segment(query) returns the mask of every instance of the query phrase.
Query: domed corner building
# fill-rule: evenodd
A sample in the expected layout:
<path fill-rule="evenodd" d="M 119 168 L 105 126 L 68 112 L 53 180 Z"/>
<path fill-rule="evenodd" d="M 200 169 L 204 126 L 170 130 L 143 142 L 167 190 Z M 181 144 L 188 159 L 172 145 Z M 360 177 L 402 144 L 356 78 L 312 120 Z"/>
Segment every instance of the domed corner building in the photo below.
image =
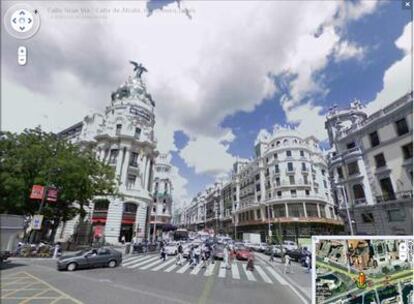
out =
<path fill-rule="evenodd" d="M 72 236 L 76 238 L 78 242 L 89 242 L 93 240 L 103 240 L 107 243 L 118 244 L 123 239 L 128 242 L 136 235 L 140 239 L 145 238 L 149 231 L 146 225 L 148 214 L 152 201 L 153 166 L 158 153 L 156 149 L 156 141 L 154 137 L 154 129 L 155 119 L 154 112 L 155 104 L 151 97 L 141 76 L 145 68 L 132 61 L 134 68 L 135 75 L 129 77 L 126 82 L 111 94 L 111 104 L 106 109 L 104 113 L 97 113 L 85 117 L 84 120 L 62 131 L 58 135 L 76 144 L 92 147 L 96 152 L 97 158 L 113 168 L 119 181 L 119 195 L 115 197 L 109 196 L 95 197 L 88 207 L 88 214 L 81 224 L 78 217 L 60 225 L 56 235 L 56 241 L 66 241 Z"/>
<path fill-rule="evenodd" d="M 269 226 L 272 233 L 272 239 L 276 238 L 276 233 L 285 239 L 309 238 L 313 235 L 334 234 L 343 231 L 343 220 L 336 215 L 330 188 L 328 166 L 323 152 L 320 147 L 317 139 L 313 136 L 307 137 L 302 136 L 297 130 L 287 128 L 275 127 L 272 133 L 261 137 L 255 144 L 255 158 L 250 161 L 236 163 L 232 181 L 235 186 L 235 197 L 236 201 L 234 213 L 235 228 L 239 237 L 245 232 L 260 233 L 262 240 L 268 239 Z"/>

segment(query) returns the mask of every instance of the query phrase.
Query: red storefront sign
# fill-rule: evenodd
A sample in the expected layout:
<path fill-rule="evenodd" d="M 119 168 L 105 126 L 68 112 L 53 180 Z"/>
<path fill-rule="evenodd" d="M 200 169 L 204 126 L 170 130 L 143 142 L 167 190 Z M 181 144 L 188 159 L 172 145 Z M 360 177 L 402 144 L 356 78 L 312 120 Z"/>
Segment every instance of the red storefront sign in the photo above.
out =
<path fill-rule="evenodd" d="M 42 200 L 44 195 L 45 187 L 40 185 L 33 185 L 32 188 L 30 196 L 30 199 L 41 200 Z"/>
<path fill-rule="evenodd" d="M 57 201 L 58 191 L 56 188 L 48 188 L 47 193 L 47 201 L 55 202 Z"/>

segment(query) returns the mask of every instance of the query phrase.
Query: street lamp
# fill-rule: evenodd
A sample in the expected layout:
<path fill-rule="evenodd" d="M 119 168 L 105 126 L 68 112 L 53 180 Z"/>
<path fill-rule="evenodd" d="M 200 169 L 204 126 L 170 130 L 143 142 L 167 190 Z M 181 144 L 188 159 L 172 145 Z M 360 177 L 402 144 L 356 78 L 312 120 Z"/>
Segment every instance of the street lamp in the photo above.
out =
<path fill-rule="evenodd" d="M 354 235 L 354 232 L 351 218 L 349 210 L 348 200 L 346 191 L 345 190 L 344 186 L 337 186 L 337 188 L 341 189 L 342 193 L 342 195 L 343 199 L 344 199 L 347 216 L 348 223 L 351 234 L 352 235 Z"/>

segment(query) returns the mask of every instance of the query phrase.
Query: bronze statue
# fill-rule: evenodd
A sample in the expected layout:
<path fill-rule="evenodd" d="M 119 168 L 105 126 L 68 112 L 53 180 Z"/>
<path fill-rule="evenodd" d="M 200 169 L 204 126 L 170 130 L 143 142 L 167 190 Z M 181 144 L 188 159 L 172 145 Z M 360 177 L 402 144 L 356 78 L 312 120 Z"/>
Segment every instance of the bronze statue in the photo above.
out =
<path fill-rule="evenodd" d="M 140 63 L 139 65 L 137 62 L 133 61 L 128 61 L 134 66 L 134 70 L 132 71 L 136 72 L 136 76 L 137 78 L 141 78 L 141 76 L 143 72 L 147 72 L 147 69 Z"/>

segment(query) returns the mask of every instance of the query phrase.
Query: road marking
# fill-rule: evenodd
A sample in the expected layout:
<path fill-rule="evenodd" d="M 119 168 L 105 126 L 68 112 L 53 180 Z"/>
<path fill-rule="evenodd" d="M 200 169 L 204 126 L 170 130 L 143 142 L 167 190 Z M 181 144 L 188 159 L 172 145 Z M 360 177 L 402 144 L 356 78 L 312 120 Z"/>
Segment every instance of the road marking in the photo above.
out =
<path fill-rule="evenodd" d="M 29 303 L 30 300 L 33 300 L 37 298 L 41 295 L 49 291 L 51 289 L 47 289 L 42 291 L 41 291 L 36 294 L 34 294 L 34 295 L 27 298 L 20 302 L 18 303 L 20 304 L 24 304 Z"/>
<path fill-rule="evenodd" d="M 174 264 L 168 268 L 163 271 L 165 272 L 169 272 L 176 268 L 178 265 L 176 264 Z"/>
<path fill-rule="evenodd" d="M 279 283 L 283 285 L 288 285 L 287 281 L 280 275 L 270 266 L 266 266 L 266 268 Z"/>
<path fill-rule="evenodd" d="M 221 262 L 220 265 L 220 267 L 218 277 L 223 278 L 225 278 L 226 274 L 226 266 L 225 262 Z"/>
<path fill-rule="evenodd" d="M 133 259 L 126 262 L 123 261 L 122 264 L 122 266 L 126 266 L 134 264 L 134 263 L 150 259 L 150 258 L 154 256 L 143 256 L 141 257 L 137 257 Z"/>
<path fill-rule="evenodd" d="M 136 268 L 149 262 L 152 261 L 159 259 L 159 257 L 157 256 L 155 257 L 153 257 L 149 259 L 147 259 L 144 261 L 138 262 L 137 264 L 129 265 L 131 266 L 126 266 L 127 268 L 132 269 Z"/>
<path fill-rule="evenodd" d="M 238 264 L 232 264 L 231 267 L 232 275 L 233 279 L 240 279 L 240 276 L 239 271 L 237 265 Z"/>
<path fill-rule="evenodd" d="M 198 273 L 201 269 L 203 265 L 203 263 L 199 263 L 190 273 L 192 275 L 197 275 Z"/>
<path fill-rule="evenodd" d="M 259 274 L 263 279 L 266 283 L 273 284 L 272 280 L 269 277 L 260 266 L 256 265 L 258 266 L 255 266 L 255 267 Z"/>
<path fill-rule="evenodd" d="M 247 266 L 246 264 L 242 264 L 242 269 L 243 267 L 244 272 L 246 275 L 249 281 L 256 281 L 256 279 L 251 271 L 247 270 Z"/>
<path fill-rule="evenodd" d="M 151 271 L 157 271 L 163 268 L 168 265 L 169 265 L 175 261 L 175 259 L 172 259 L 168 260 L 164 263 L 156 267 L 151 269 Z"/>
<path fill-rule="evenodd" d="M 145 265 L 139 268 L 142 270 L 144 270 L 159 264 L 162 263 L 164 263 L 167 262 L 161 259 L 160 260 L 156 260 L 156 261 L 149 264 Z"/>
<path fill-rule="evenodd" d="M 215 268 L 215 263 L 213 264 L 214 263 L 210 263 L 207 268 L 204 274 L 204 276 L 210 276 L 212 275 Z"/>
<path fill-rule="evenodd" d="M 141 259 L 145 257 L 146 256 L 133 256 L 125 258 L 121 261 L 124 262 L 125 262 L 125 263 L 129 261 Z"/>
<path fill-rule="evenodd" d="M 183 273 L 189 268 L 191 264 L 189 263 L 187 264 L 178 270 L 177 273 Z"/>

